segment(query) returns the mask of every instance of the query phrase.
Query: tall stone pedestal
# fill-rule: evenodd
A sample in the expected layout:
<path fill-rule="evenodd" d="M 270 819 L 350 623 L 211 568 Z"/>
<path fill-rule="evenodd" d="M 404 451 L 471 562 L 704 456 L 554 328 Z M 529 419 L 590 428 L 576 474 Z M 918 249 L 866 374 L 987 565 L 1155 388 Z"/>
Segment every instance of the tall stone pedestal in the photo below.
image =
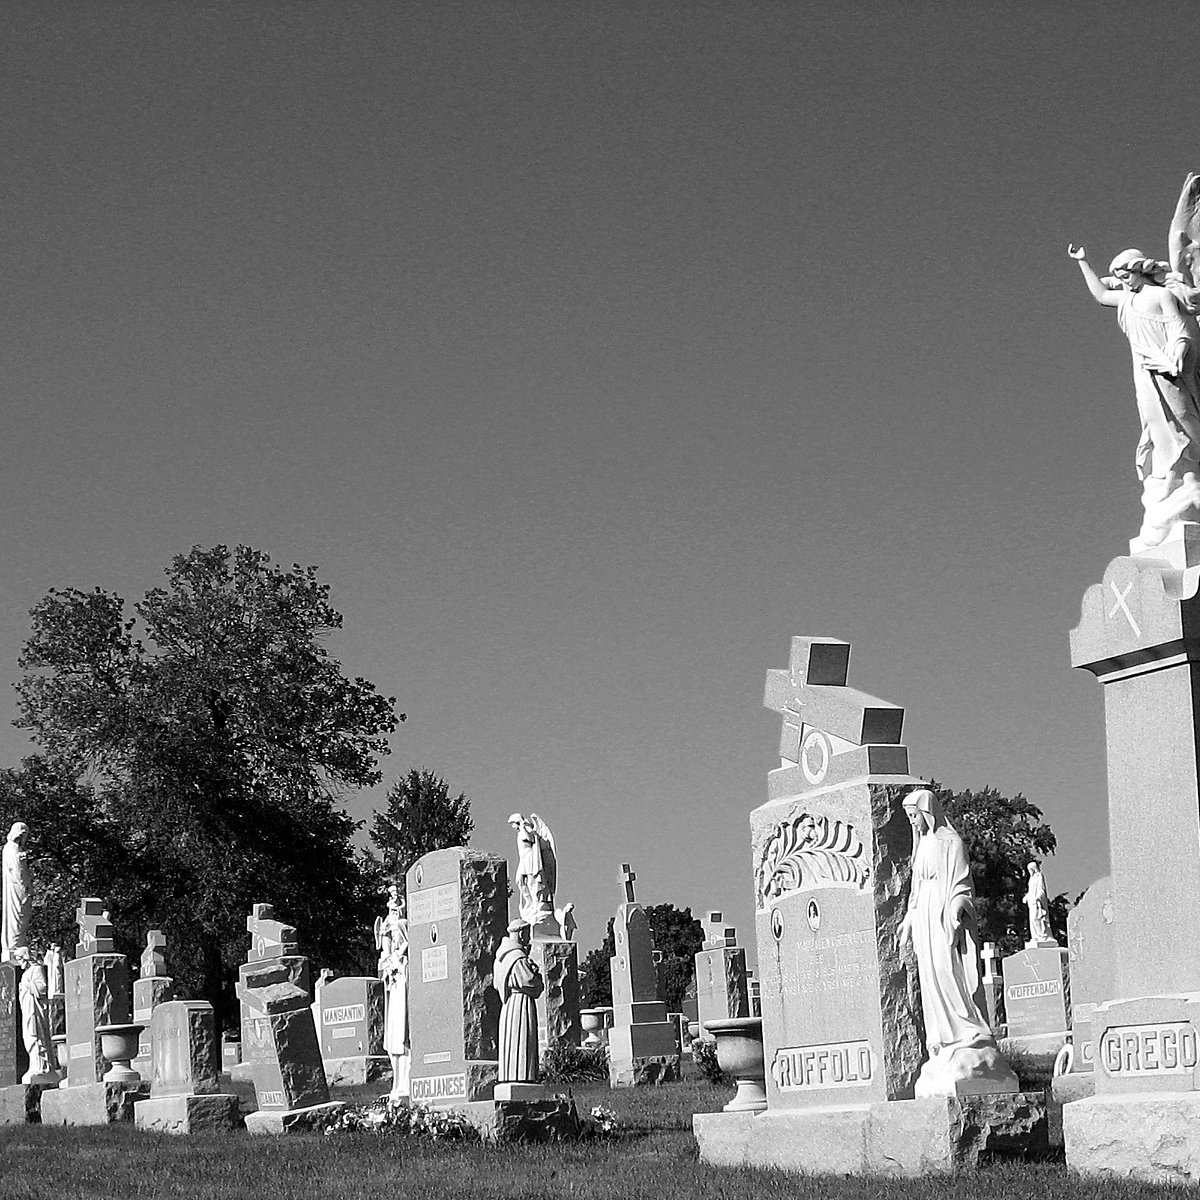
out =
<path fill-rule="evenodd" d="M 1092 1053 L 1095 1065 L 1095 1096 L 1066 1106 L 1062 1117 L 1068 1167 L 1083 1174 L 1111 1174 L 1150 1180 L 1193 1180 L 1200 1160 L 1200 1124 L 1195 1120 L 1200 999 L 1200 596 L 1200 526 L 1185 525 L 1160 547 L 1111 561 L 1101 582 L 1085 592 L 1080 623 L 1071 634 L 1072 664 L 1092 672 L 1103 685 L 1106 729 L 1112 920 L 1106 932 L 1111 944 L 1111 994 L 1091 1012 Z"/>
<path fill-rule="evenodd" d="M 542 974 L 545 988 L 536 1001 L 538 1020 L 539 1046 L 543 1051 L 550 1046 L 561 1045 L 580 1046 L 582 1039 L 580 1011 L 577 945 L 573 942 L 559 939 L 535 939 L 531 942 L 530 957 Z"/>
<path fill-rule="evenodd" d="M 406 878 L 409 943 L 409 1029 L 411 1052 L 410 1096 L 414 1102 L 450 1106 L 491 1099 L 497 1076 L 499 998 L 492 984 L 492 957 L 507 928 L 507 866 L 503 858 L 460 847 L 425 854 L 410 870 Z"/>

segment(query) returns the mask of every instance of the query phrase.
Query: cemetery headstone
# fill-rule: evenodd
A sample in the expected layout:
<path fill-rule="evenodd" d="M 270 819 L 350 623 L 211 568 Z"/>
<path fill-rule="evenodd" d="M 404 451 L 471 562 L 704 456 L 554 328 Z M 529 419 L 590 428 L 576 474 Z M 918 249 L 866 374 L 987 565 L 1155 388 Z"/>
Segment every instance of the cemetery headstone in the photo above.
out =
<path fill-rule="evenodd" d="M 1050 1065 L 1068 1038 L 1071 1022 L 1071 988 L 1067 950 L 1056 945 L 1030 947 L 1004 958 L 1002 965 L 1007 1032 L 1003 1048 L 1025 1058 L 1047 1060 Z"/>
<path fill-rule="evenodd" d="M 242 1059 L 249 1064 L 259 1109 L 245 1118 L 248 1133 L 280 1133 L 309 1126 L 330 1110 L 329 1094 L 310 1004 L 308 959 L 295 953 L 298 947 L 295 928 L 277 920 L 272 905 L 256 904 L 246 923 L 251 940 L 247 961 L 239 970 L 238 994 L 242 1007 Z"/>
<path fill-rule="evenodd" d="M 239 1099 L 236 1095 L 221 1093 L 219 1084 L 221 1061 L 212 1006 L 204 1001 L 163 1000 L 154 1005 L 151 1017 L 151 1097 L 135 1104 L 135 1125 L 150 1131 L 182 1134 L 234 1129 L 241 1124 Z"/>
<path fill-rule="evenodd" d="M 166 938 L 161 930 L 152 929 L 147 932 L 147 944 L 141 956 L 139 977 L 133 982 L 133 1020 L 143 1025 L 139 1040 L 138 1054 L 131 1066 L 149 1083 L 151 1067 L 151 1020 L 154 1009 L 160 1003 L 173 998 L 174 980 L 168 975 L 165 958 Z"/>
<path fill-rule="evenodd" d="M 692 1122 L 703 1162 L 821 1173 L 919 1175 L 965 1167 L 1005 1145 L 1028 1149 L 1047 1140 L 1043 1095 L 969 1095 L 950 1072 L 928 1074 L 926 1096 L 913 1098 L 926 1056 L 916 966 L 900 946 L 901 926 L 908 912 L 915 833 L 903 803 L 920 782 L 908 773 L 908 752 L 901 740 L 904 709 L 847 686 L 850 644 L 833 638 L 793 638 L 788 668 L 768 672 L 764 704 L 782 717 L 778 768 L 768 775 L 767 801 L 750 815 L 758 969 L 768 1109 L 697 1114 Z M 985 1015 L 977 1018 L 989 1043 Z"/>
<path fill-rule="evenodd" d="M 503 858 L 460 847 L 430 852 L 415 863 L 406 876 L 409 949 L 409 1032 L 411 1051 L 410 1094 L 413 1101 L 446 1107 L 491 1099 L 497 1076 L 497 1041 L 499 998 L 492 985 L 493 955 L 507 928 L 507 866 Z"/>
<path fill-rule="evenodd" d="M 31 1089 L 20 1082 L 28 1066 L 22 1033 L 21 1016 L 18 1000 L 20 969 L 12 962 L 0 962 L 0 1125 L 21 1124 L 37 1118 L 39 1089 Z"/>
<path fill-rule="evenodd" d="M 745 950 L 736 946 L 736 928 L 724 924 L 721 911 L 711 911 L 705 920 L 705 940 L 695 959 L 699 1036 L 706 1040 L 714 1040 L 714 1035 L 705 1029 L 706 1022 L 750 1015 L 748 980 Z"/>
<path fill-rule="evenodd" d="M 114 951 L 113 931 L 103 900 L 93 897 L 83 898 L 76 912 L 79 934 L 74 958 L 65 964 L 67 1075 L 59 1088 L 42 1094 L 42 1121 L 46 1124 L 88 1125 L 133 1120 L 133 1102 L 147 1093 L 141 1083 L 104 1081 L 108 1065 L 102 1053 L 100 1027 L 127 1025 L 131 1022 L 129 971 L 125 956 Z"/>
<path fill-rule="evenodd" d="M 609 1033 L 609 1079 L 611 1087 L 633 1087 L 670 1081 L 679 1078 L 680 1056 L 674 1023 L 667 1018 L 666 1004 L 660 1000 L 652 936 L 645 910 L 635 899 L 635 875 L 628 864 L 623 864 L 621 880 L 625 898 L 616 911 L 614 922 L 615 953 L 610 961 L 613 1004 L 613 1023 Z"/>
<path fill-rule="evenodd" d="M 1105 877 L 1092 884 L 1068 915 L 1068 959 L 1071 976 L 1071 1019 L 1072 1041 L 1071 1070 L 1075 1073 L 1089 1073 L 1094 1067 L 1093 1015 L 1097 1006 L 1115 994 L 1113 932 L 1115 921 L 1115 908 L 1109 879 Z"/>
<path fill-rule="evenodd" d="M 1006 1034 L 1004 999 L 1004 983 L 1002 973 L 998 969 L 1000 957 L 998 948 L 994 942 L 989 941 L 984 943 L 981 955 L 983 966 L 983 985 L 989 1025 L 995 1038 L 1003 1038 Z"/>
<path fill-rule="evenodd" d="M 378 977 L 339 977 L 327 983 L 319 990 L 316 1005 L 321 1052 L 330 1086 L 362 1085 L 377 1080 L 391 1068 L 384 1048 L 384 985 Z"/>

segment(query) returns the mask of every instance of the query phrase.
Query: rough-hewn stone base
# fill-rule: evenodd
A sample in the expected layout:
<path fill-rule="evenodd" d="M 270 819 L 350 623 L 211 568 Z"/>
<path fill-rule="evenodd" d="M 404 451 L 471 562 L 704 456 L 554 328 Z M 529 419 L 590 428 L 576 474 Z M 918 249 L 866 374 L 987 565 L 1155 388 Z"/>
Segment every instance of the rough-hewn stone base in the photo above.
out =
<path fill-rule="evenodd" d="M 248 1133 L 257 1134 L 280 1134 L 307 1130 L 319 1125 L 345 1107 L 341 1102 L 332 1102 L 299 1109 L 258 1111 L 245 1115 L 245 1126 Z"/>
<path fill-rule="evenodd" d="M 234 1083 L 253 1083 L 253 1069 L 251 1063 L 244 1061 L 229 1065 L 227 1071 L 230 1081 Z"/>
<path fill-rule="evenodd" d="M 41 1098 L 41 1120 L 44 1125 L 102 1125 L 133 1120 L 135 1102 L 149 1097 L 143 1085 L 101 1082 L 65 1088 L 46 1089 Z"/>
<path fill-rule="evenodd" d="M 1136 1094 L 1096 1095 L 1067 1105 L 1062 1112 L 1067 1167 L 1082 1175 L 1141 1180 L 1147 1182 L 1189 1184 L 1200 1182 L 1200 1092 L 1149 1092 Z"/>
<path fill-rule="evenodd" d="M 581 1125 L 573 1100 L 560 1098 L 537 1101 L 504 1100 L 498 1101 L 477 1101 L 456 1107 L 480 1133 L 483 1140 L 490 1142 L 508 1142 L 515 1141 L 538 1142 L 556 1141 L 579 1136 Z"/>
<path fill-rule="evenodd" d="M 1095 1077 L 1092 1072 L 1087 1073 L 1070 1073 L 1053 1078 L 1048 1089 L 1048 1115 L 1050 1144 L 1060 1149 L 1064 1144 L 1063 1125 L 1063 1106 L 1094 1095 Z"/>
<path fill-rule="evenodd" d="M 40 1099 L 43 1091 L 56 1090 L 56 1085 L 38 1084 L 17 1084 L 0 1088 L 0 1125 L 35 1123 L 40 1122 Z"/>
<path fill-rule="evenodd" d="M 668 1055 L 633 1059 L 624 1061 L 616 1060 L 610 1054 L 609 1065 L 609 1085 L 614 1088 L 648 1086 L 675 1081 L 680 1078 L 680 1055 Z"/>
<path fill-rule="evenodd" d="M 328 1086 L 359 1086 L 379 1081 L 391 1075 L 391 1062 L 387 1056 L 355 1056 L 323 1060 Z"/>
<path fill-rule="evenodd" d="M 804 1173 L 920 1176 L 973 1168 L 986 1158 L 1005 1155 L 1045 1154 L 1049 1148 L 1045 1098 L 1041 1092 L 884 1102 L 840 1108 L 696 1114 L 692 1121 L 701 1160 L 714 1165 L 763 1167 Z"/>
<path fill-rule="evenodd" d="M 152 1131 L 179 1134 L 221 1131 L 237 1129 L 243 1124 L 238 1096 L 230 1094 L 208 1094 L 204 1095 L 180 1095 L 142 1100 L 134 1105 L 134 1121 L 137 1128 Z"/>

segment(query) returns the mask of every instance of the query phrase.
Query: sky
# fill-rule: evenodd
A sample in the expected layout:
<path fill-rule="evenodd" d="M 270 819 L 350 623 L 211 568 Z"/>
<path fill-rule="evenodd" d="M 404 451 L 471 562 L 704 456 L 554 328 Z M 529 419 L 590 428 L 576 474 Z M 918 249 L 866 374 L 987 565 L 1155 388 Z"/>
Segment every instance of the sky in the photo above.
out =
<path fill-rule="evenodd" d="M 574 901 L 582 949 L 597 945 L 618 901 L 620 863 L 633 863 L 640 901 L 721 910 L 753 947 L 749 818 L 777 761 L 778 717 L 761 707 L 766 670 L 785 666 L 794 634 L 849 640 L 851 685 L 903 706 L 912 772 L 958 789 L 991 786 L 1037 803 L 1060 840 L 1047 884 L 1072 896 L 1108 869 L 1101 686 L 1068 662 L 1082 594 L 1137 532 L 1140 509 L 1132 456 L 1138 433 L 1128 350 L 1111 313 L 1092 302 L 1064 248 L 1081 241 L 1100 266 L 1129 245 L 1159 256 L 1183 177 L 1198 168 L 1194 106 L 1172 82 L 1171 52 L 1200 19 L 1191 3 L 645 2 L 260 0 L 238 4 L 7 0 L 0 12 L 1 256 L 0 683 L 12 684 L 31 609 L 50 587 L 103 588 L 135 601 L 192 545 L 250 544 L 282 563 L 317 564 L 345 621 L 329 649 L 408 713 L 383 764 L 385 780 L 427 766 L 472 800 L 477 846 L 516 859 L 507 815 L 536 810 L 555 830 L 561 903 Z M 30 753 L 8 686 L 0 687 L 0 765 Z M 353 815 L 368 818 L 383 788 L 349 798 Z"/>

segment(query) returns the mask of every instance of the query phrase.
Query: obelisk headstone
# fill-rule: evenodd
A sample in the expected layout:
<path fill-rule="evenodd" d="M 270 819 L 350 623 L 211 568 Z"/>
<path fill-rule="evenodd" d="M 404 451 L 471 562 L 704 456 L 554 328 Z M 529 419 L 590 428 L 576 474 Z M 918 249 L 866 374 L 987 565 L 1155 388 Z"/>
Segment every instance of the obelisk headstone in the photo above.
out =
<path fill-rule="evenodd" d="M 666 1005 L 660 998 L 655 966 L 653 937 L 644 908 L 635 899 L 636 876 L 627 862 L 622 865 L 621 881 L 624 897 L 615 914 L 614 927 L 615 954 L 610 960 L 613 1003 L 613 1023 L 609 1033 L 609 1079 L 611 1087 L 628 1087 L 665 1082 L 679 1078 L 680 1056 L 676 1026 L 667 1016 Z"/>

